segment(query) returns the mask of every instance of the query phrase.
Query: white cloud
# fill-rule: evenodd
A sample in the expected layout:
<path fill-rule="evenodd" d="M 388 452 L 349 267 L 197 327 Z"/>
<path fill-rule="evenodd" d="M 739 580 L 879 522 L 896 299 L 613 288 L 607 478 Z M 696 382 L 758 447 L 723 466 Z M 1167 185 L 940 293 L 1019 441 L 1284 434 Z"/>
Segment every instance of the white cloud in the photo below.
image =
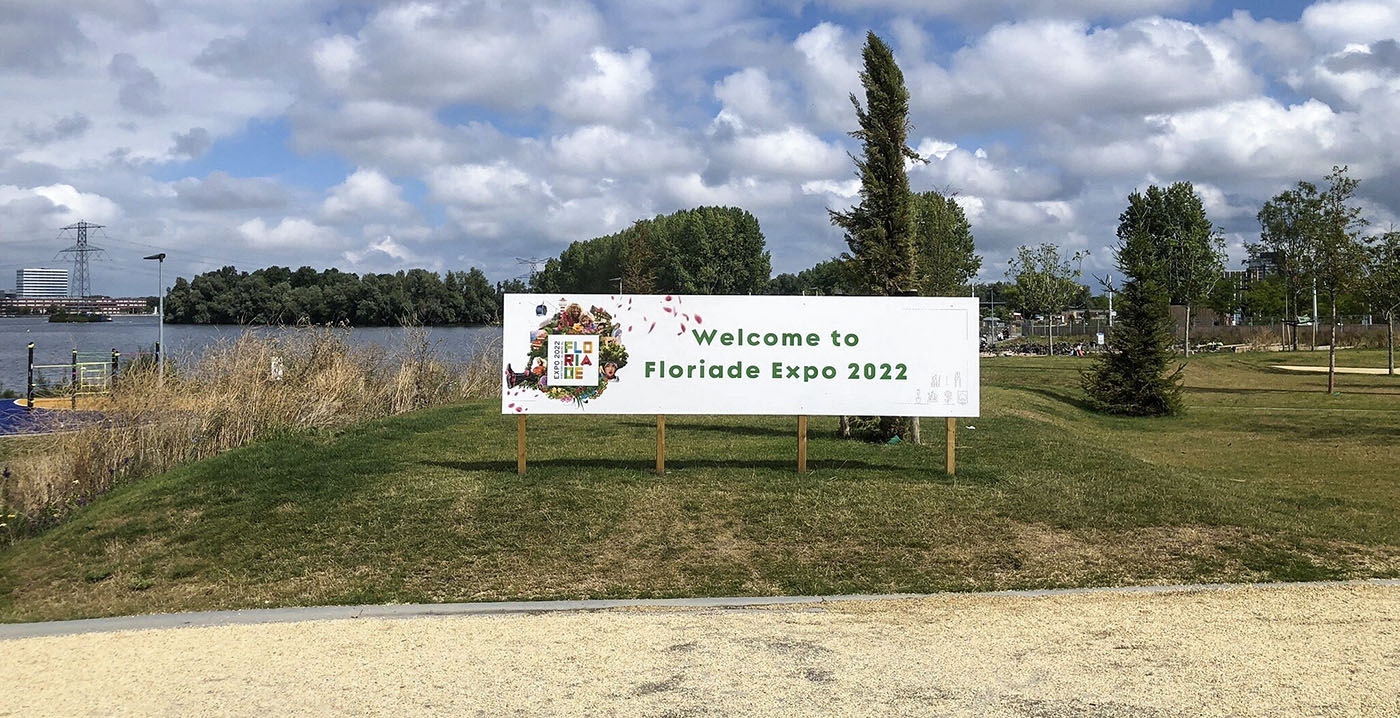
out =
<path fill-rule="evenodd" d="M 1384 160 L 1364 140 L 1369 130 L 1358 126 L 1355 115 L 1339 114 L 1320 101 L 1312 100 L 1288 107 L 1272 99 L 1258 98 L 1148 119 L 1152 134 L 1095 144 L 1091 140 L 1060 157 L 1064 164 L 1080 172 L 1102 174 L 1138 174 L 1153 171 L 1172 176 L 1217 182 L 1247 177 L 1278 179 L 1313 177 L 1335 163 L 1352 163 L 1360 169 Z"/>
<path fill-rule="evenodd" d="M 385 216 L 405 216 L 413 211 L 412 206 L 402 198 L 402 190 L 376 169 L 361 169 L 357 170 L 332 189 L 320 208 L 321 221 L 336 223 Z"/>
<path fill-rule="evenodd" d="M 882 9 L 927 16 L 945 16 L 965 20 L 982 22 L 1040 16 L 1105 18 L 1103 17 L 1131 17 L 1154 13 L 1169 13 L 1207 4 L 1209 0 L 982 0 L 976 3 L 963 0 L 825 0 L 828 5 L 849 10 Z"/>
<path fill-rule="evenodd" d="M 731 171 L 737 174 L 803 178 L 825 177 L 850 167 L 850 160 L 841 149 L 822 140 L 805 128 L 791 126 L 782 130 L 734 138 L 717 149 L 716 153 Z"/>
<path fill-rule="evenodd" d="M 1327 49 L 1337 50 L 1351 43 L 1367 43 L 1400 37 L 1400 6 L 1391 0 L 1335 0 L 1331 2 L 1318 2 L 1305 9 L 1299 22 L 1304 31 Z"/>
<path fill-rule="evenodd" d="M 435 198 L 448 203 L 479 207 L 508 203 L 512 204 L 523 203 L 525 192 L 533 196 L 542 188 L 528 174 L 504 162 L 491 164 L 466 164 L 436 168 L 430 172 L 427 179 L 428 187 Z"/>
<path fill-rule="evenodd" d="M 83 192 L 68 184 L 56 184 L 25 189 L 0 184 L 0 202 L 7 203 L 37 197 L 49 201 L 51 209 L 45 211 L 55 215 L 55 220 L 67 224 L 83 220 L 99 223 L 111 222 L 121 217 L 123 212 L 116 202 L 100 194 Z"/>
<path fill-rule="evenodd" d="M 908 73 L 915 114 L 940 119 L 954 114 L 960 126 L 974 126 L 977 120 L 1019 124 L 1078 118 L 1086 113 L 1139 115 L 1188 109 L 1249 96 L 1262 86 L 1233 42 L 1226 36 L 1186 22 L 1153 17 L 1135 20 L 1119 27 L 1093 27 L 1081 22 L 1062 20 L 1037 20 L 995 26 L 971 45 L 956 52 L 948 69 L 933 64 Z"/>
<path fill-rule="evenodd" d="M 363 248 L 356 250 L 347 250 L 340 255 L 348 264 L 350 269 L 361 272 L 384 272 L 408 267 L 429 269 L 433 271 L 440 271 L 445 268 L 440 257 L 431 256 L 415 251 L 390 235 L 385 235 L 380 239 L 371 241 Z"/>
<path fill-rule="evenodd" d="M 762 68 L 749 67 L 731 74 L 714 84 L 714 95 L 722 104 L 724 113 L 731 118 L 737 119 L 740 125 L 752 127 L 771 127 L 783 125 L 788 117 L 784 92 L 768 75 Z"/>
<path fill-rule="evenodd" d="M 593 68 L 569 80 L 554 107 L 563 116 L 574 120 L 624 123 L 638 115 L 642 101 L 655 84 L 650 67 L 650 53 L 644 49 L 632 48 L 625 55 L 598 46 L 590 52 Z"/>
<path fill-rule="evenodd" d="M 614 175 L 647 174 L 694 166 L 700 162 L 700 156 L 684 137 L 677 135 L 664 135 L 653 125 L 648 124 L 638 131 L 621 130 L 607 125 L 585 125 L 565 134 L 551 139 L 549 144 L 557 164 L 566 171 L 583 174 L 590 173 Z"/>
<path fill-rule="evenodd" d="M 680 207 L 693 207 L 703 205 L 718 205 L 737 206 L 751 209 L 782 204 L 791 200 L 795 194 L 793 186 L 786 182 L 765 180 L 749 177 L 734 180 L 718 185 L 707 185 L 698 173 L 669 176 L 664 182 L 667 193 Z"/>
<path fill-rule="evenodd" d="M 596 46 L 603 26 L 596 10 L 583 0 L 545 0 L 529 3 L 502 3 L 485 0 L 470 0 L 435 4 L 414 2 L 387 5 L 372 15 L 355 36 L 353 60 L 346 40 L 321 49 L 319 64 L 333 88 L 343 81 L 338 71 L 350 67 L 360 68 L 345 90 L 355 97 L 374 97 L 424 104 L 473 103 L 497 109 L 522 110 L 541 105 L 558 96 L 564 79 L 585 66 L 586 49 Z"/>
<path fill-rule="evenodd" d="M 854 124 L 854 117 L 848 98 L 849 93 L 857 93 L 858 97 L 864 98 L 859 79 L 860 41 L 851 41 L 843 28 L 828 22 L 823 22 L 797 37 L 793 45 L 805 61 L 803 68 L 806 92 L 817 117 L 824 127 L 846 127 Z"/>
<path fill-rule="evenodd" d="M 275 181 L 267 178 L 235 178 L 222 171 L 214 171 L 203 179 L 190 177 L 175 182 L 173 186 L 174 195 L 182 205 L 197 210 L 218 211 L 279 208 L 288 203 L 287 191 Z"/>
<path fill-rule="evenodd" d="M 259 249 L 286 250 L 312 250 L 333 248 L 342 244 L 342 240 L 333 230 L 319 226 L 307 219 L 298 217 L 284 217 L 276 226 L 269 226 L 260 216 L 240 224 L 237 229 L 240 235 L 249 246 Z"/>
<path fill-rule="evenodd" d="M 856 197 L 862 184 L 858 178 L 844 181 L 824 180 L 817 180 L 806 182 L 801 185 L 801 191 L 805 194 L 821 194 L 845 200 L 850 200 Z"/>

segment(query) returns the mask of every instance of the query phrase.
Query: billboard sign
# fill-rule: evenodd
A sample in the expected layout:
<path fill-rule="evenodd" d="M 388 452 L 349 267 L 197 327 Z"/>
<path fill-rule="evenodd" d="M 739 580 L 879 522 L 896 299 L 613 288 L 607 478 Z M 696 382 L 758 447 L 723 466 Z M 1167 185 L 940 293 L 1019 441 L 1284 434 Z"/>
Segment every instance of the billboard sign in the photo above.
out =
<path fill-rule="evenodd" d="M 970 417 L 979 415 L 978 300 L 968 297 L 866 297 L 507 294 L 504 309 L 502 413 L 830 415 L 874 415 Z"/>

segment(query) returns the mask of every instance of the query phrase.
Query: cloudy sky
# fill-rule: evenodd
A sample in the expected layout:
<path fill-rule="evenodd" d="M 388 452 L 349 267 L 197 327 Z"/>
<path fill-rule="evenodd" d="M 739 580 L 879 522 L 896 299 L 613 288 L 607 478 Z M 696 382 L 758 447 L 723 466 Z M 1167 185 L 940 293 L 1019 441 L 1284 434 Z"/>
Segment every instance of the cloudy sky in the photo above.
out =
<path fill-rule="evenodd" d="M 741 205 L 759 217 L 778 271 L 798 271 L 844 248 L 824 209 L 850 205 L 857 186 L 848 156 L 861 42 L 871 28 L 893 45 L 913 99 L 911 144 L 931 161 L 910 171 L 912 187 L 957 192 L 985 257 L 983 279 L 999 279 L 1015 246 L 1046 241 L 1091 252 L 1085 272 L 1107 267 L 1115 219 L 1131 189 L 1183 179 L 1194 181 L 1239 262 L 1261 201 L 1300 179 L 1319 179 L 1335 164 L 1351 164 L 1370 219 L 1384 228 L 1400 211 L 1400 0 L 1262 0 L 1234 3 L 1195 0 L 789 0 L 755 4 L 730 0 L 584 0 L 417 2 L 82 0 L 0 0 L 0 287 L 11 287 L 16 266 L 52 265 L 63 225 L 82 219 L 107 225 L 94 239 L 110 256 L 94 266 L 94 292 L 149 293 L 155 276 L 141 255 L 167 250 L 173 271 L 186 275 L 228 264 L 248 269 L 273 263 L 372 271 L 482 267 L 495 280 L 521 273 L 514 257 L 554 255 L 570 242 L 614 231 L 641 217 L 707 204 Z"/>

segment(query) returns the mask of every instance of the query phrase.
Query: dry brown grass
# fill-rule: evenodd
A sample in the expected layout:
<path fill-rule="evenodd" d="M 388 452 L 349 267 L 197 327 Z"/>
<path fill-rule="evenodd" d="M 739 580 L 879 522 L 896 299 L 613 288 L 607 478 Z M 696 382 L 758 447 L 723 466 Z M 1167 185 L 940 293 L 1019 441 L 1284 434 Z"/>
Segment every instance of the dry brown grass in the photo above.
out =
<path fill-rule="evenodd" d="M 350 344 L 347 330 L 327 327 L 291 332 L 248 332 L 209 348 L 199 356 L 171 362 L 162 378 L 151 364 L 133 366 L 122 373 L 110 397 L 104 398 L 100 420 L 20 450 L 6 461 L 7 476 L 0 480 L 0 541 L 52 523 L 121 482 L 143 478 L 265 438 L 287 432 L 324 429 L 466 399 L 489 397 L 498 389 L 496 347 L 476 347 L 476 360 L 461 363 L 444 359 L 424 328 L 408 328 L 402 345 L 387 353 Z"/>

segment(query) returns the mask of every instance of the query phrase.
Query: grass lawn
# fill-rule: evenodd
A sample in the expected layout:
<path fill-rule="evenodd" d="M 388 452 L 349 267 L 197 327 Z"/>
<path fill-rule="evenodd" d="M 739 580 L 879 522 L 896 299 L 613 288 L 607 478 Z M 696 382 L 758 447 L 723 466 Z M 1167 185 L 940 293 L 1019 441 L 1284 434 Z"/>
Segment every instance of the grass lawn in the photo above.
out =
<path fill-rule="evenodd" d="M 983 418 L 960 422 L 957 479 L 943 475 L 942 420 L 926 425 L 929 445 L 874 446 L 834 440 L 835 418 L 813 417 L 809 475 L 794 473 L 795 418 L 668 417 L 668 475 L 653 477 L 654 425 L 650 417 L 530 417 L 529 474 L 514 472 L 514 421 L 481 402 L 424 411 L 335 432 L 267 441 L 115 490 L 64 524 L 0 552 L 0 621 L 281 605 L 650 596 L 902 592 L 1153 583 L 1319 579 L 1400 575 L 1400 377 L 1339 375 L 1340 395 L 1324 394 L 1326 377 L 1269 370 L 1268 364 L 1326 363 L 1324 352 L 1199 356 L 1187 369 L 1187 416 L 1160 421 L 1091 415 L 1079 401 L 1078 372 L 1088 361 L 1065 357 L 984 359 Z M 1384 352 L 1340 352 L 1340 366 L 1382 366 Z"/>

